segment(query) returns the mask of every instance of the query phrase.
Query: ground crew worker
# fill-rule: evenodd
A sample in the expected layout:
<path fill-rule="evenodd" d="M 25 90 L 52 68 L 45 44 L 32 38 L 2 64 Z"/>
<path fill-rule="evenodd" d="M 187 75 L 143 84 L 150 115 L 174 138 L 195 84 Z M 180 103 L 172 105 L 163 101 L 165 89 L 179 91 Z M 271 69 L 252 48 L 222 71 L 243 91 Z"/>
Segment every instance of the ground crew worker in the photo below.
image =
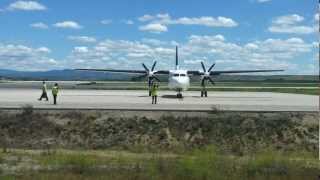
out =
<path fill-rule="evenodd" d="M 52 89 L 52 93 L 54 101 L 54 105 L 58 104 L 57 103 L 57 96 L 59 91 L 59 87 L 57 83 L 55 83 L 54 87 Z"/>
<path fill-rule="evenodd" d="M 152 99 L 152 104 L 157 104 L 158 89 L 159 86 L 158 85 L 155 81 L 152 85 L 151 91 Z"/>
<path fill-rule="evenodd" d="M 41 97 L 37 100 L 41 101 L 43 97 L 44 99 L 45 97 L 46 101 L 48 101 L 47 90 L 46 82 L 44 81 L 43 80 L 42 92 Z"/>

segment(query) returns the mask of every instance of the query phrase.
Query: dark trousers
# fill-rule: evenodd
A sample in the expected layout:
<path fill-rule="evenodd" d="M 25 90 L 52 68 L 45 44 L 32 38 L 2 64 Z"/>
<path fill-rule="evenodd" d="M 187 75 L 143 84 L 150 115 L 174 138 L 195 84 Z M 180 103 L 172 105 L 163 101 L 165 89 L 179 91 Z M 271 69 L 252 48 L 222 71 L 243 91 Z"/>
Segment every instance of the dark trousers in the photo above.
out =
<path fill-rule="evenodd" d="M 157 96 L 152 96 L 152 104 L 157 104 Z"/>
<path fill-rule="evenodd" d="M 46 92 L 43 92 L 40 98 L 39 97 L 40 102 L 44 97 L 48 102 L 48 97 Z"/>
<path fill-rule="evenodd" d="M 57 100 L 56 102 L 57 98 L 57 95 L 53 95 L 54 103 L 56 106 L 57 102 Z"/>

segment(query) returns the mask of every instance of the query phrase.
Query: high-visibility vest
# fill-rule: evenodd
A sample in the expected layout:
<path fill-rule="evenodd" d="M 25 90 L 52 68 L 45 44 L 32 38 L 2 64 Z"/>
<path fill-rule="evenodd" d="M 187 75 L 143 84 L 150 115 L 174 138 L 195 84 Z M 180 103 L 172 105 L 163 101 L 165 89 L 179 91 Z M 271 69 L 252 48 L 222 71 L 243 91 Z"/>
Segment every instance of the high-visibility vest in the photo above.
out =
<path fill-rule="evenodd" d="M 59 88 L 56 86 L 55 85 L 52 89 L 52 93 L 53 95 L 57 95 L 59 91 Z"/>
<path fill-rule="evenodd" d="M 151 95 L 153 96 L 157 96 L 158 86 L 157 85 L 153 85 L 151 91 Z"/>

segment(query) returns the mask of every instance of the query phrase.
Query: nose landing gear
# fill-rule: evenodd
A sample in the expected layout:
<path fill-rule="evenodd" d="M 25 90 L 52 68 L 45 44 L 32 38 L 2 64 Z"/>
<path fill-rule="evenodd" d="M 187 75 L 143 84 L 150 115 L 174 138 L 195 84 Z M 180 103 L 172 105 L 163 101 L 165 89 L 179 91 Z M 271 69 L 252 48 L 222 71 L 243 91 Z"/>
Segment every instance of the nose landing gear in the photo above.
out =
<path fill-rule="evenodd" d="M 183 98 L 181 91 L 182 90 L 178 90 L 177 97 L 178 98 Z"/>

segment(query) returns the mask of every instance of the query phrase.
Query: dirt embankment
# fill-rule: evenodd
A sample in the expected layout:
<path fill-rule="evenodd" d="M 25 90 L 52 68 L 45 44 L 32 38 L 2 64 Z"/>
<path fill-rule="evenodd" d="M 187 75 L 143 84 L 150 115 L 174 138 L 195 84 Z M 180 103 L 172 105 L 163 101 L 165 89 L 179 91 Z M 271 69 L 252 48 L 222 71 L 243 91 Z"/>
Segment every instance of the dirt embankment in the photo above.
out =
<path fill-rule="evenodd" d="M 318 113 L 289 112 L 277 113 L 256 113 L 234 112 L 223 112 L 215 111 L 211 113 L 173 113 L 169 114 L 165 113 L 120 112 L 72 111 L 65 111 L 61 112 L 53 111 L 35 111 L 31 108 L 26 108 L 20 112 L 6 111 L 0 111 L 0 142 L 2 147 L 13 148 L 31 148 L 35 149 L 44 148 L 92 149 L 123 149 L 146 148 L 149 150 L 178 150 L 209 145 L 214 145 L 225 152 L 240 154 L 256 151 L 266 148 L 270 148 L 287 151 L 293 151 L 300 150 L 317 153 L 318 141 Z"/>

